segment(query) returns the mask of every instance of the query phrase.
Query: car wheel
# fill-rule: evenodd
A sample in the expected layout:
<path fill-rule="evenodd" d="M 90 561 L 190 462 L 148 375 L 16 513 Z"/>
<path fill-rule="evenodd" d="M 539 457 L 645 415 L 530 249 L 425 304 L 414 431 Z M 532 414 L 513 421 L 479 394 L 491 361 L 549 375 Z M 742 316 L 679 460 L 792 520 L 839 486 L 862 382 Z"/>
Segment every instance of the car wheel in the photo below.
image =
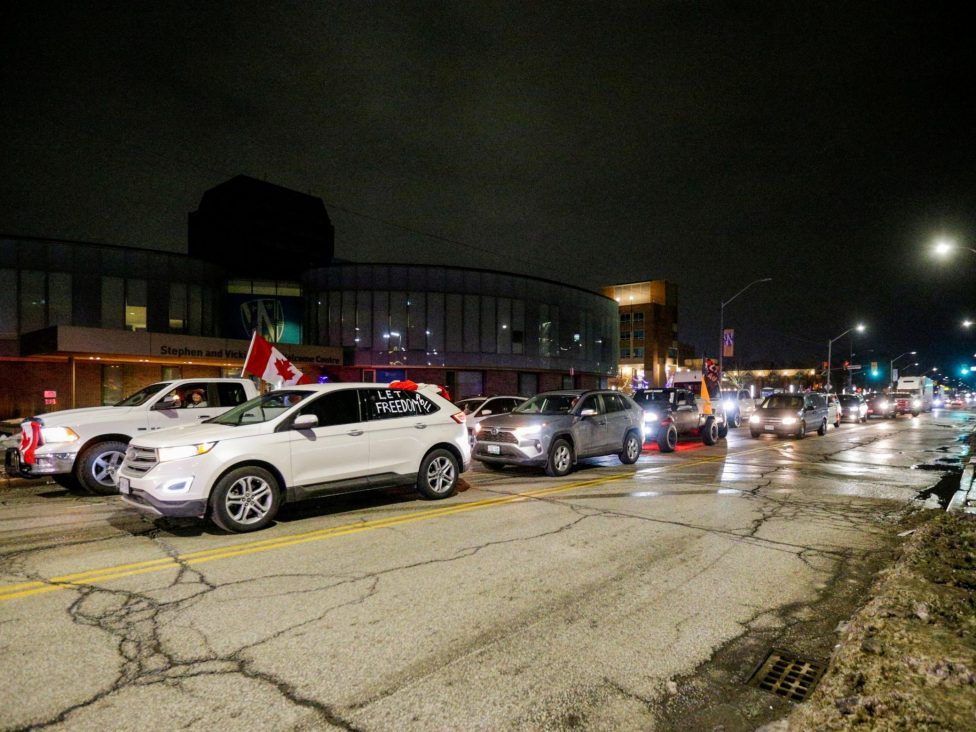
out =
<path fill-rule="evenodd" d="M 264 528 L 273 520 L 279 509 L 281 501 L 280 488 L 276 479 L 268 470 L 255 466 L 245 466 L 231 471 L 219 479 L 210 496 L 211 520 L 224 531 L 239 533 L 254 531 Z"/>
<path fill-rule="evenodd" d="M 61 474 L 52 476 L 55 483 L 72 493 L 78 495 L 91 495 L 91 492 L 82 485 L 74 474 Z"/>
<path fill-rule="evenodd" d="M 729 431 L 729 427 L 727 423 L 724 423 L 718 427 L 718 439 L 725 439 L 727 436 Z"/>
<path fill-rule="evenodd" d="M 919 416 L 919 412 L 917 411 L 913 411 L 912 413 L 912 417 L 917 417 Z"/>
<path fill-rule="evenodd" d="M 820 436 L 826 435 L 827 429 L 827 421 L 825 418 L 821 423 L 817 430 L 817 434 Z"/>
<path fill-rule="evenodd" d="M 418 491 L 426 498 L 435 499 L 445 498 L 453 492 L 456 486 L 459 475 L 459 468 L 457 458 L 446 449 L 439 448 L 430 451 L 421 462 L 417 484 Z"/>
<path fill-rule="evenodd" d="M 555 440 L 550 448 L 547 462 L 545 468 L 546 474 L 553 477 L 560 477 L 569 473 L 572 468 L 573 460 L 573 451 L 571 446 L 563 437 Z"/>
<path fill-rule="evenodd" d="M 754 430 L 750 430 L 751 437 L 754 439 L 758 439 L 759 438 L 761 433 Z"/>
<path fill-rule="evenodd" d="M 708 419 L 702 430 L 702 440 L 705 445 L 710 446 L 715 445 L 719 438 L 718 429 L 715 419 Z"/>
<path fill-rule="evenodd" d="M 806 429 L 806 425 L 804 421 L 801 421 L 796 435 L 797 439 L 802 439 L 805 437 Z"/>
<path fill-rule="evenodd" d="M 618 457 L 622 463 L 628 465 L 636 463 L 640 456 L 642 448 L 642 443 L 640 438 L 635 432 L 631 431 L 627 435 L 624 440 L 623 449 Z"/>
<path fill-rule="evenodd" d="M 79 456 L 75 474 L 82 487 L 95 494 L 102 495 L 109 495 L 119 493 L 115 480 L 115 473 L 122 464 L 127 446 L 124 442 L 116 441 L 105 441 L 90 446 Z"/>
<path fill-rule="evenodd" d="M 733 428 L 737 428 L 741 426 L 742 422 L 741 413 L 736 411 L 733 416 L 731 420 L 730 426 Z"/>
<path fill-rule="evenodd" d="M 678 438 L 677 430 L 674 424 L 668 424 L 663 432 L 659 431 L 657 442 L 659 449 L 662 453 L 669 453 L 675 450 Z"/>

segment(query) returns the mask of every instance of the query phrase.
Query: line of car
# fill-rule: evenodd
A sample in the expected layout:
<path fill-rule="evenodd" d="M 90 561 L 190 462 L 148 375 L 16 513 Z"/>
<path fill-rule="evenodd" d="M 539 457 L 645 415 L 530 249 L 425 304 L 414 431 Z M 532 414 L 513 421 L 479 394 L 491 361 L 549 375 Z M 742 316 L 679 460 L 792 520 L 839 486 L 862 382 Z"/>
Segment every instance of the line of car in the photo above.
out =
<path fill-rule="evenodd" d="M 630 396 L 608 389 L 552 391 L 528 398 L 517 396 L 476 397 L 452 403 L 434 385 L 420 385 L 415 389 L 386 384 L 330 384 L 297 386 L 258 395 L 251 382 L 243 379 L 215 379 L 203 381 L 179 380 L 150 385 L 114 406 L 43 414 L 24 423 L 23 442 L 6 450 L 7 471 L 25 477 L 51 476 L 67 488 L 102 493 L 119 492 L 127 504 L 155 516 L 208 518 L 227 531 L 252 531 L 269 525 L 284 502 L 396 486 L 414 486 L 425 498 L 438 499 L 453 494 L 460 475 L 476 459 L 492 471 L 520 465 L 539 468 L 551 476 L 565 476 L 583 458 L 615 454 L 623 464 L 635 464 L 647 442 L 656 443 L 662 452 L 674 451 L 680 437 L 692 437 L 710 446 L 725 438 L 730 428 L 747 420 L 753 438 L 765 433 L 804 436 L 809 429 L 825 435 L 828 425 L 913 411 L 912 401 L 817 394 L 773 394 L 757 406 L 743 389 L 724 396 L 722 400 L 703 399 L 691 383 L 679 387 L 641 390 Z"/>

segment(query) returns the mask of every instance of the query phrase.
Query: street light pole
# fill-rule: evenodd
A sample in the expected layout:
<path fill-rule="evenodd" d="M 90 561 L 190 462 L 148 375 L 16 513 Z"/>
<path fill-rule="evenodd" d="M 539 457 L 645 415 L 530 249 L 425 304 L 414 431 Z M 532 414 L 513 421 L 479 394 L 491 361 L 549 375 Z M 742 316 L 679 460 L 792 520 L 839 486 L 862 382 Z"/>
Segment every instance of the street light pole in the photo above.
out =
<path fill-rule="evenodd" d="M 895 386 L 893 376 L 893 369 L 894 363 L 902 358 L 907 355 L 916 355 L 918 351 L 913 351 L 911 352 L 906 352 L 896 357 L 890 361 L 889 370 L 889 388 L 893 388 Z"/>
<path fill-rule="evenodd" d="M 831 377 L 832 349 L 832 344 L 853 330 L 856 330 L 861 333 L 866 327 L 862 324 L 858 324 L 850 328 L 834 338 L 828 341 L 827 379 L 827 393 L 830 393 L 832 388 Z"/>
<path fill-rule="evenodd" d="M 720 336 L 719 359 L 719 386 L 721 386 L 721 380 L 724 376 L 724 307 L 730 303 L 754 285 L 772 281 L 772 278 L 763 278 L 752 281 L 727 300 L 721 303 L 720 310 Z"/>

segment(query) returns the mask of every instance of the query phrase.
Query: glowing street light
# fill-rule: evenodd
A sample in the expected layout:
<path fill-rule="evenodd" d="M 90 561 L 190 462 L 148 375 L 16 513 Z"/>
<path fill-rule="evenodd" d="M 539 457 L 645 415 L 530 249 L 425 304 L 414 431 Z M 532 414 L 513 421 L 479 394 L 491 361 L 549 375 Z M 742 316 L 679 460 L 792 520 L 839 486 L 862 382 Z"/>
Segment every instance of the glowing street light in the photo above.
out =
<path fill-rule="evenodd" d="M 893 376 L 894 372 L 893 368 L 895 363 L 899 360 L 905 356 L 910 355 L 917 355 L 917 351 L 912 351 L 910 352 L 906 352 L 898 356 L 890 361 L 889 370 L 889 386 L 894 388 L 894 380 Z"/>
<path fill-rule="evenodd" d="M 940 258 L 945 259 L 952 255 L 956 249 L 968 250 L 972 253 L 976 254 L 976 249 L 969 247 L 960 246 L 954 241 L 945 237 L 941 237 L 933 243 L 932 250 L 935 255 Z"/>
<path fill-rule="evenodd" d="M 860 323 L 850 328 L 849 328 L 836 337 L 828 341 L 827 377 L 827 391 L 830 392 L 831 388 L 831 371 L 832 349 L 832 344 L 836 341 L 854 330 L 860 333 L 865 331 L 865 324 Z"/>

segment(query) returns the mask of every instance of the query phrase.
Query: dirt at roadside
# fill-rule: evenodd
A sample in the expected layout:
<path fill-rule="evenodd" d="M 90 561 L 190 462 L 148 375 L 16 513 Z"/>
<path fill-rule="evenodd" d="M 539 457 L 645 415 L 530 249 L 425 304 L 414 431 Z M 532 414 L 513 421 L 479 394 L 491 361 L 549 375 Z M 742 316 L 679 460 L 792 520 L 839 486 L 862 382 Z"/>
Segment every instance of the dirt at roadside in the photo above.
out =
<path fill-rule="evenodd" d="M 887 730 L 976 730 L 976 516 L 932 511 L 932 518 L 919 526 L 904 547 L 900 560 L 879 578 L 872 589 L 872 599 L 850 620 L 827 672 L 814 694 L 789 717 L 789 731 L 870 729 Z"/>

